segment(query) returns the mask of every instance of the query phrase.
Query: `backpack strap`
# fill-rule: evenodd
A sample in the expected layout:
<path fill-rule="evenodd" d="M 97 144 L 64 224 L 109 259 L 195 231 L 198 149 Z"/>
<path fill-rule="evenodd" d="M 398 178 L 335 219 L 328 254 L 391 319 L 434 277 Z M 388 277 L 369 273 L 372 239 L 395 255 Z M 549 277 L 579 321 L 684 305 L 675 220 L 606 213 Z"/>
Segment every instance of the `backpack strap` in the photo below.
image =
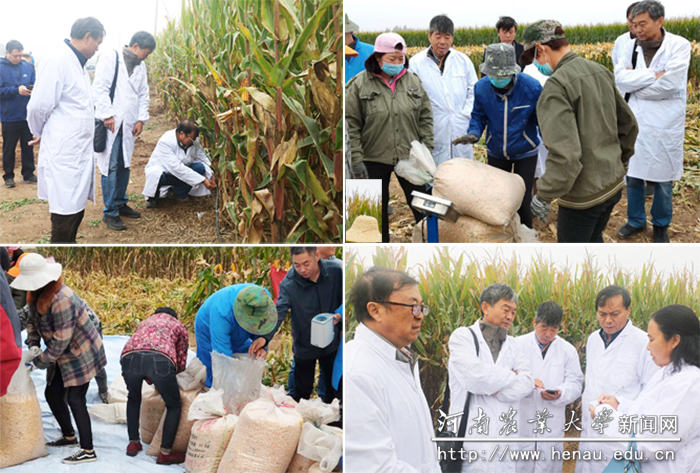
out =
<path fill-rule="evenodd" d="M 636 65 L 638 56 L 637 45 L 638 47 L 638 41 L 639 40 L 635 39 L 633 50 L 632 61 L 632 70 L 636 69 Z M 629 102 L 629 100 L 631 95 L 630 93 L 626 93 L 624 98 L 625 102 Z"/>
<path fill-rule="evenodd" d="M 113 81 L 111 86 L 109 96 L 112 104 L 113 102 L 116 88 L 118 75 L 119 63 L 119 55 L 118 51 L 115 51 L 116 55 L 116 60 L 115 71 Z"/>
<path fill-rule="evenodd" d="M 461 438 L 466 434 L 466 426 L 468 422 L 464 421 L 465 417 L 468 417 L 469 408 L 470 404 L 471 392 L 468 392 L 466 398 L 462 417 L 460 420 L 457 436 Z M 449 373 L 446 382 L 446 387 L 441 410 L 447 414 L 449 411 L 450 394 L 449 383 Z M 470 326 L 468 328 L 472 335 L 475 344 L 476 354 L 479 358 L 479 343 L 474 331 Z"/>

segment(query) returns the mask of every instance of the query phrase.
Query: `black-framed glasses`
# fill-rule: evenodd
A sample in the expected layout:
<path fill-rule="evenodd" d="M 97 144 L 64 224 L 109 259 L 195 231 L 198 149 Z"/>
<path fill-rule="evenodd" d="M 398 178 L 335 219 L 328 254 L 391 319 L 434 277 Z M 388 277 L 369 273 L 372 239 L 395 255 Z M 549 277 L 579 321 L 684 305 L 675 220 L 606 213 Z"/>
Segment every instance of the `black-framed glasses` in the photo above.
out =
<path fill-rule="evenodd" d="M 394 305 L 398 306 L 411 307 L 412 309 L 412 315 L 417 318 L 421 313 L 424 317 L 428 315 L 430 311 L 430 307 L 426 305 L 422 304 L 408 304 L 400 303 L 389 301 L 384 301 L 379 303 Z"/>

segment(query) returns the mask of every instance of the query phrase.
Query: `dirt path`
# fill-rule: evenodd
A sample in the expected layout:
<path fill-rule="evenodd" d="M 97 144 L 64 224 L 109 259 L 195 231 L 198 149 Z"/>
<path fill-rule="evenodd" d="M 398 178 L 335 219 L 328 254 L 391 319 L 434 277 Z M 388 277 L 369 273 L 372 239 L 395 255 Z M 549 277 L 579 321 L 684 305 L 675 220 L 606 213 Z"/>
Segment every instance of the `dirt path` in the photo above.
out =
<path fill-rule="evenodd" d="M 88 202 L 85 215 L 78 232 L 78 244 L 108 244 L 137 243 L 150 244 L 173 243 L 218 243 L 215 222 L 215 196 L 193 198 L 187 204 L 168 199 L 161 201 L 157 209 L 146 209 L 142 192 L 145 181 L 144 169 L 157 142 L 164 132 L 175 127 L 178 121 L 166 118 L 164 105 L 153 93 L 152 89 L 149 124 L 136 142 L 131 168 L 130 182 L 127 191 L 131 206 L 143 213 L 140 219 L 123 219 L 128 229 L 120 232 L 109 229 L 101 220 L 103 208 L 99 169 L 96 178 L 96 204 Z M 15 188 L 9 189 L 0 184 L 0 244 L 17 243 L 49 243 L 51 225 L 47 202 L 37 201 L 36 186 L 21 182 L 19 147 L 16 152 Z M 231 242 L 234 234 L 222 226 L 221 231 L 222 242 Z M 38 158 L 38 146 L 33 152 Z M 224 220 L 226 216 L 221 214 L 219 219 Z"/>

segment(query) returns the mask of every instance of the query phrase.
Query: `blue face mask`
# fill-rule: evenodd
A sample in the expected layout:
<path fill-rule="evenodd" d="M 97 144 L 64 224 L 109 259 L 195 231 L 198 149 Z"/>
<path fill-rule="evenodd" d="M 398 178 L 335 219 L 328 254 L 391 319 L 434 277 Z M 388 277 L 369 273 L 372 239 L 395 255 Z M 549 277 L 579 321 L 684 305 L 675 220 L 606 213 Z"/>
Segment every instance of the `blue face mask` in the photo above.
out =
<path fill-rule="evenodd" d="M 536 67 L 540 73 L 546 76 L 551 76 L 554 72 L 551 66 L 546 62 L 544 63 L 546 64 L 541 64 L 537 61 L 536 56 L 537 52 L 537 48 L 535 45 L 535 56 L 533 62 Z"/>
<path fill-rule="evenodd" d="M 382 66 L 382 71 L 389 75 L 393 77 L 397 75 L 403 70 L 404 66 L 403 64 L 392 64 L 384 62 Z"/>
<path fill-rule="evenodd" d="M 489 77 L 489 80 L 494 87 L 501 89 L 505 88 L 511 81 L 511 77 L 499 77 L 495 78 L 493 77 Z"/>

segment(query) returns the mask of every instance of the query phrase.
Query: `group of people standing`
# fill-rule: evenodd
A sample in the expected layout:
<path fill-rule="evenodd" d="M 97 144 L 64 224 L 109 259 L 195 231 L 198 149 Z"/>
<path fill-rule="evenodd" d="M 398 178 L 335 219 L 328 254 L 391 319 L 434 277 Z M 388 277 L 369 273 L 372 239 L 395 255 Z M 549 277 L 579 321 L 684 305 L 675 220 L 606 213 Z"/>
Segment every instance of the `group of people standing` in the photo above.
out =
<path fill-rule="evenodd" d="M 354 33 L 359 27 L 346 18 L 346 45 L 358 55 L 346 57 L 346 119 L 350 145 L 352 178 L 382 179 L 383 242 L 388 242 L 388 199 L 390 176 L 397 162 L 408 157 L 411 141 L 419 141 L 431 150 L 437 166 L 454 157 L 473 158 L 473 148 L 486 129 L 487 164 L 521 175 L 527 189 L 518 213 L 522 223 L 531 228 L 533 216 L 546 222 L 551 202 L 558 199 L 557 236 L 559 242 L 603 242 L 603 234 L 615 205 L 620 201 L 623 187 L 627 186 L 628 222 L 615 233 L 622 240 L 646 229 L 644 182 L 651 183 L 655 191 L 652 208 L 653 242 L 669 242 L 668 229 L 671 221 L 673 181 L 682 176 L 686 91 L 690 54 L 690 42 L 663 29 L 665 10 L 657 0 L 646 0 L 631 5 L 628 11 L 629 34 L 622 35 L 613 50 L 614 72 L 573 52 L 560 22 L 542 19 L 525 28 L 522 45 L 515 41 L 517 23 L 511 17 L 501 17 L 496 26 L 500 42 L 486 46 L 479 80 L 470 58 L 453 48 L 454 23 L 444 15 L 434 16 L 429 25 L 429 47 L 408 60 L 406 43 L 398 33 L 382 33 L 376 38 L 374 48 L 361 42 Z M 417 187 L 397 175 L 410 206 L 412 191 L 430 192 L 428 187 Z M 414 210 L 416 221 L 423 215 Z"/>

